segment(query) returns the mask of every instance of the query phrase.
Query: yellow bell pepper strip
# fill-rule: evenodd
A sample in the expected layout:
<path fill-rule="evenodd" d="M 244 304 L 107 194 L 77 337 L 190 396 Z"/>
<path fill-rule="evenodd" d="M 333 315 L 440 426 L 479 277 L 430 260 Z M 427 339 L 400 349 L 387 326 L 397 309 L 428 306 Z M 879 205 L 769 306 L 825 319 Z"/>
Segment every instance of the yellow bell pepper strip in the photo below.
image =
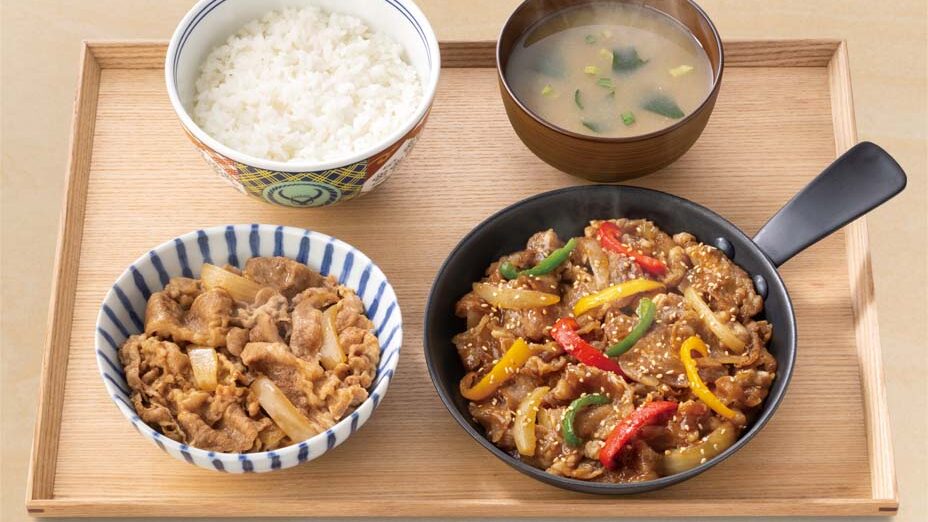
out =
<path fill-rule="evenodd" d="M 596 293 L 590 294 L 578 300 L 574 307 L 573 312 L 575 316 L 579 316 L 599 306 L 627 297 L 640 293 L 655 290 L 663 289 L 665 287 L 661 282 L 641 278 L 623 282 L 609 287 Z"/>
<path fill-rule="evenodd" d="M 738 432 L 737 428 L 730 422 L 725 422 L 717 428 L 699 442 L 690 446 L 674 449 L 664 455 L 662 462 L 664 475 L 673 475 L 693 468 L 715 457 L 731 446 L 737 440 Z"/>
<path fill-rule="evenodd" d="M 610 470 L 614 470 L 617 466 L 621 452 L 630 441 L 636 437 L 643 427 L 650 425 L 658 425 L 666 423 L 677 411 L 678 403 L 673 401 L 653 401 L 640 407 L 619 422 L 606 440 L 599 454 L 599 459 L 603 466 Z"/>
<path fill-rule="evenodd" d="M 633 347 L 645 334 L 652 324 L 655 316 L 656 307 L 651 299 L 647 298 L 642 298 L 639 302 L 637 309 L 638 321 L 626 337 L 605 350 L 606 354 L 611 357 L 615 357 L 623 354 Z"/>
<path fill-rule="evenodd" d="M 571 402 L 564 414 L 561 427 L 562 435 L 566 444 L 573 447 L 577 447 L 581 445 L 582 441 L 575 431 L 574 423 L 577 413 L 585 407 L 595 405 L 602 405 L 610 403 L 611 399 L 607 396 L 603 394 L 588 394 L 580 397 Z"/>
<path fill-rule="evenodd" d="M 650 274 L 657 276 L 665 275 L 668 267 L 660 260 L 642 253 L 622 243 L 621 238 L 622 232 L 615 223 L 608 221 L 604 221 L 599 227 L 597 231 L 597 237 L 603 248 L 629 257 L 644 270 Z"/>
<path fill-rule="evenodd" d="M 704 356 L 708 356 L 708 348 L 699 336 L 694 335 L 686 339 L 681 346 L 680 355 L 691 390 L 696 396 L 710 408 L 721 416 L 740 424 L 744 423 L 743 415 L 729 408 L 708 388 L 699 375 L 696 361 L 692 356 L 693 350 Z"/>
<path fill-rule="evenodd" d="M 564 246 L 553 251 L 534 267 L 519 271 L 515 266 L 508 262 L 501 263 L 499 270 L 500 274 L 505 278 L 510 280 L 515 279 L 521 275 L 536 276 L 544 275 L 550 273 L 567 260 L 576 246 L 577 242 L 576 238 L 571 238 Z"/>
<path fill-rule="evenodd" d="M 712 332 L 723 344 L 737 353 L 744 353 L 746 346 L 745 342 L 735 335 L 733 331 L 719 320 L 706 302 L 702 299 L 697 291 L 691 285 L 684 290 L 684 298 L 686 303 L 695 310 L 700 318 Z"/>
<path fill-rule="evenodd" d="M 517 450 L 521 455 L 532 456 L 535 454 L 536 446 L 536 437 L 535 428 L 537 413 L 543 399 L 550 389 L 547 385 L 535 389 L 521 401 L 516 411 L 515 416 L 512 434 Z"/>
<path fill-rule="evenodd" d="M 550 306 L 561 301 L 558 295 L 525 289 L 512 288 L 485 283 L 474 283 L 473 288 L 474 293 L 494 307 L 509 309 L 526 309 Z"/>
<path fill-rule="evenodd" d="M 535 352 L 524 339 L 518 338 L 509 348 L 488 373 L 483 376 L 478 382 L 468 389 L 461 388 L 462 395 L 469 400 L 476 401 L 484 400 L 491 395 L 520 368 Z"/>

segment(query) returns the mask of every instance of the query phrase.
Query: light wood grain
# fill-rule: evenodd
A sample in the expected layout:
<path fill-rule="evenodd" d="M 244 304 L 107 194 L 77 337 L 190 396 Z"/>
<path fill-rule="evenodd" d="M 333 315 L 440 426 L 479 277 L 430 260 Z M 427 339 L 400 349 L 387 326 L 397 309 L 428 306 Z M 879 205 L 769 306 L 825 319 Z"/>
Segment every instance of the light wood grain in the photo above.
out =
<path fill-rule="evenodd" d="M 35 470 L 54 469 L 34 475 L 28 507 L 36 515 L 431 515 L 484 516 L 504 514 L 559 516 L 778 514 L 886 515 L 897 508 L 893 489 L 886 489 L 893 470 L 871 460 L 892 458 L 885 434 L 873 436 L 874 423 L 886 416 L 879 371 L 879 344 L 874 342 L 876 316 L 867 312 L 872 297 L 849 274 L 867 282 L 865 228 L 836 233 L 781 268 L 796 308 L 800 343 L 796 371 L 784 404 L 764 431 L 735 456 L 696 479 L 662 491 L 629 498 L 597 497 L 558 490 L 512 471 L 472 441 L 444 410 L 429 380 L 422 355 L 422 312 L 434 272 L 457 240 L 487 215 L 528 195 L 580 182 L 541 163 L 522 146 L 504 117 L 493 68 L 445 68 L 430 119 L 415 150 L 387 184 L 362 199 L 332 209 L 285 210 L 242 197 L 212 173 L 183 135 L 165 95 L 157 46 L 134 46 L 148 68 L 133 68 L 131 54 L 109 43 L 102 52 L 114 66 L 101 71 L 92 144 L 75 141 L 75 154 L 93 156 L 78 177 L 87 193 L 83 221 L 69 209 L 63 246 L 78 238 L 79 254 L 62 248 L 61 256 L 73 258 L 55 293 L 71 313 L 53 316 L 53 341 L 49 345 L 48 386 L 64 386 L 64 395 L 57 402 L 44 398 L 41 419 L 60 418 L 60 437 L 37 437 Z M 107 397 L 94 361 L 92 332 L 100 300 L 126 264 L 156 244 L 201 226 L 259 221 L 315 229 L 349 241 L 372 257 L 390 277 L 402 306 L 407 334 L 396 376 L 381 407 L 367 425 L 332 454 L 295 469 L 263 475 L 236 476 L 209 472 L 169 458 L 136 434 Z M 841 45 L 788 43 L 731 42 L 725 48 L 739 60 L 727 70 L 717 108 L 701 140 L 681 160 L 660 173 L 633 183 L 674 193 L 711 207 L 750 233 L 834 158 L 836 147 L 854 140 L 849 91 L 844 99 L 836 83 L 846 82 L 827 61 L 813 67 L 810 57 L 829 45 L 837 58 Z M 452 45 L 445 48 L 445 64 L 461 64 Z M 482 54 L 484 65 L 488 47 L 472 46 L 461 51 Z M 753 67 L 747 50 L 753 48 L 763 66 Z M 782 49 L 792 49 L 798 60 L 791 64 Z M 793 110 L 780 110 L 785 99 Z"/>
<path fill-rule="evenodd" d="M 789 40 L 734 40 L 725 42 L 726 64 L 730 66 L 751 67 L 827 67 L 842 42 L 838 40 L 819 39 L 815 40 Z"/>
<path fill-rule="evenodd" d="M 71 337 L 71 321 L 75 306 L 75 294 L 70 290 L 76 287 L 85 212 L 84 202 L 89 188 L 88 178 L 91 164 L 91 149 L 93 143 L 100 75 L 101 70 L 91 50 L 85 46 L 81 54 L 81 78 L 75 98 L 68 170 L 59 230 L 59 240 L 56 253 L 56 263 L 53 273 L 53 287 L 62 291 L 53 292 L 49 309 L 48 325 L 45 354 L 43 359 L 38 401 L 39 409 L 34 433 L 31 463 L 27 480 L 27 499 L 52 497 L 53 492 L 61 417 L 60 413 L 64 398 L 69 348 Z"/>
<path fill-rule="evenodd" d="M 875 298 L 867 223 L 866 218 L 862 218 L 848 226 L 846 231 L 850 287 L 855 317 L 855 329 L 860 362 L 869 447 L 872 496 L 877 499 L 886 499 L 897 504 L 898 494 L 893 454 L 893 445 L 889 419 Z M 828 66 L 834 126 L 836 153 L 840 155 L 857 143 L 857 133 L 854 113 L 847 45 L 842 41 Z"/>

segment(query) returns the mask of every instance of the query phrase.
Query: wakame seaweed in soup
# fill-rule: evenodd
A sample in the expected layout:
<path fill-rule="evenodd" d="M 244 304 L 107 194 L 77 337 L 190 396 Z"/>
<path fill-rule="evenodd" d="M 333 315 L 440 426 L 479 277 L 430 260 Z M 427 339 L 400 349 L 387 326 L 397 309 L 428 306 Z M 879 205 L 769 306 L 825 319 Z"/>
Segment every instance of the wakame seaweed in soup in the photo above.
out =
<path fill-rule="evenodd" d="M 651 8 L 619 2 L 600 2 L 563 10 L 544 19 L 529 30 L 514 47 L 505 70 L 507 81 L 516 97 L 529 109 L 543 119 L 564 129 L 583 134 L 606 137 L 626 137 L 650 133 L 671 125 L 696 109 L 710 92 L 712 84 L 712 68 L 705 50 L 687 29 L 671 17 Z"/>

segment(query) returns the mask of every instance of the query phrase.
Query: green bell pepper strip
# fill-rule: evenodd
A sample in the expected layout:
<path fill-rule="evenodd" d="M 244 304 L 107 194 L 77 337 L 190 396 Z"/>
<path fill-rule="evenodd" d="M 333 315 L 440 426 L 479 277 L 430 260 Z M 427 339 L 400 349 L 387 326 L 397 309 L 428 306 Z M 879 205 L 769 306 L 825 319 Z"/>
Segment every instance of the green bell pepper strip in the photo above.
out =
<path fill-rule="evenodd" d="M 608 396 L 601 394 L 586 395 L 574 400 L 567 408 L 563 417 L 561 429 L 564 440 L 569 446 L 576 447 L 581 445 L 582 441 L 576 433 L 574 429 L 574 421 L 577 414 L 580 410 L 588 406 L 608 404 L 611 400 Z"/>
<path fill-rule="evenodd" d="M 553 271 L 569 258 L 570 254 L 576 246 L 577 242 L 575 238 L 571 238 L 563 247 L 555 250 L 535 266 L 531 268 L 520 271 L 513 265 L 509 262 L 505 262 L 500 265 L 499 270 L 500 274 L 505 278 L 510 280 L 518 278 L 520 275 L 537 276 L 547 274 Z"/>
<path fill-rule="evenodd" d="M 617 343 L 609 347 L 605 352 L 608 356 L 613 357 L 623 354 L 633 347 L 644 335 L 653 323 L 656 309 L 653 301 L 648 298 L 642 298 L 639 302 L 637 309 L 638 321 L 626 337 Z"/>

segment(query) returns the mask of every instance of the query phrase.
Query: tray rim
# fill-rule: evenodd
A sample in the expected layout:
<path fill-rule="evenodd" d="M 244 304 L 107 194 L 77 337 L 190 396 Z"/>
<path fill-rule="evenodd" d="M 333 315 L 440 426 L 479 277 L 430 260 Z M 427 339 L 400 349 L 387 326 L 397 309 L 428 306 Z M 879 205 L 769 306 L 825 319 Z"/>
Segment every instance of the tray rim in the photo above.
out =
<path fill-rule="evenodd" d="M 57 467 L 58 444 L 75 296 L 73 290 L 77 280 L 101 72 L 105 69 L 161 69 L 167 40 L 84 40 L 82 44 L 78 85 L 74 103 L 65 186 L 62 203 L 41 372 L 37 414 L 27 480 L 26 507 L 31 516 L 182 516 L 214 516 L 221 501 L 173 501 L 167 510 L 165 502 L 107 498 L 63 499 L 54 497 L 54 483 Z M 899 502 L 874 290 L 867 223 L 865 216 L 845 227 L 847 260 L 866 427 L 871 487 L 871 498 L 811 498 L 770 500 L 741 504 L 738 515 L 895 515 Z M 827 67 L 836 157 L 858 142 L 846 40 L 832 39 L 725 40 L 728 67 Z M 331 506 L 327 515 L 356 516 L 442 512 L 446 514 L 491 515 L 512 504 L 505 500 L 473 500 L 454 503 L 460 510 L 450 510 L 445 500 L 417 500 L 412 511 L 408 500 L 391 500 L 373 505 Z M 443 68 L 495 68 L 495 45 L 492 41 L 442 41 Z M 626 516 L 654 514 L 654 507 L 661 506 L 661 515 L 731 515 L 730 507 L 707 501 L 692 501 L 676 504 L 644 498 L 628 498 L 621 501 Z M 608 504 L 588 504 L 589 497 L 580 495 L 566 504 L 586 507 L 583 516 L 615 516 Z M 303 502 L 278 502 L 275 516 L 302 514 Z M 268 516 L 256 506 L 243 510 L 240 516 Z M 551 515 L 544 505 L 534 511 L 521 509 L 520 515 Z"/>

